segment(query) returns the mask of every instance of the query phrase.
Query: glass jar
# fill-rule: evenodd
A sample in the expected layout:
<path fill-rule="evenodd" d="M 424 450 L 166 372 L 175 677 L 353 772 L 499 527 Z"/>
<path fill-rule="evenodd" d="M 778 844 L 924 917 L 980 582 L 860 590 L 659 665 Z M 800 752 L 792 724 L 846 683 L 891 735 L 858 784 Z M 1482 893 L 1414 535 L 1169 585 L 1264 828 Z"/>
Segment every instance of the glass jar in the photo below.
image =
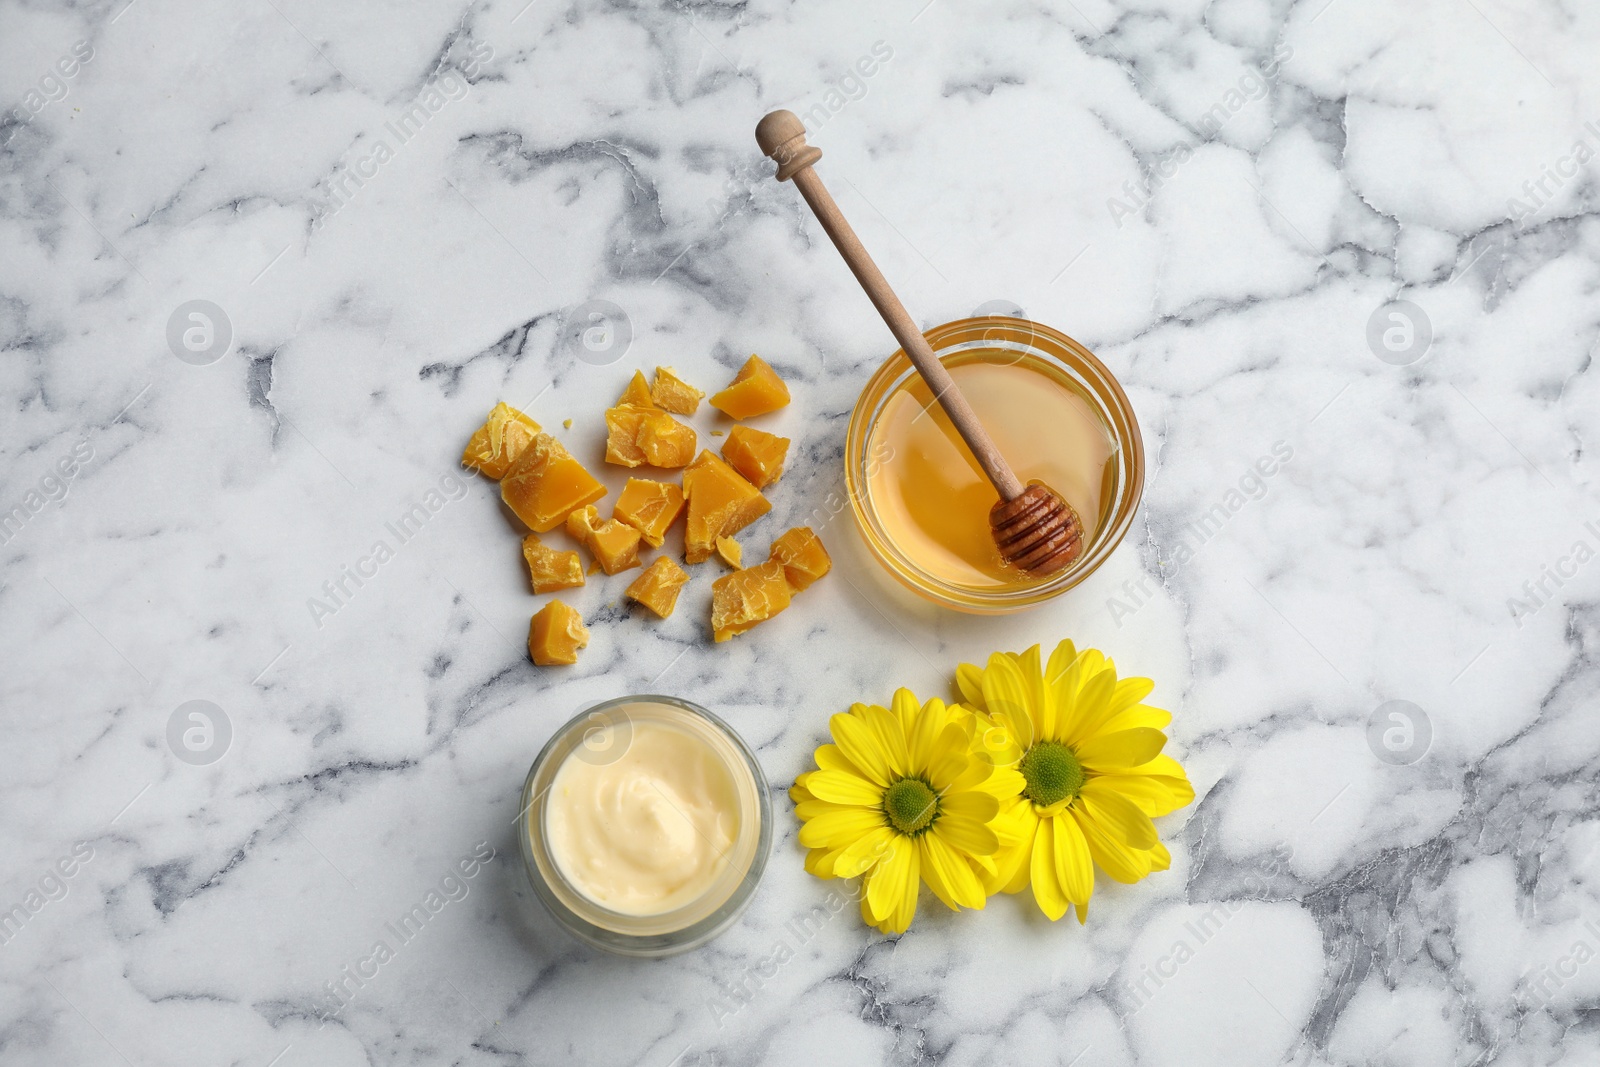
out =
<path fill-rule="evenodd" d="M 876 464 L 896 461 L 873 447 L 874 432 L 890 401 L 903 388 L 923 387 L 903 350 L 896 351 L 872 377 L 857 400 L 848 428 L 845 452 L 846 492 L 865 540 L 875 558 L 904 586 L 935 603 L 969 613 L 1000 614 L 1035 605 L 1077 586 L 1102 565 L 1130 529 L 1140 502 L 1145 474 L 1144 450 L 1137 420 L 1124 390 L 1103 363 L 1078 342 L 1048 326 L 1009 316 L 987 316 L 948 322 L 925 333 L 933 352 L 950 368 L 976 361 L 1023 367 L 1040 373 L 1077 396 L 1106 437 L 1108 455 L 1100 479 L 1097 514 L 1082 516 L 1086 529 L 1092 528 L 1077 559 L 1062 571 L 1038 580 L 1013 571 L 1012 580 L 990 584 L 958 582 L 921 565 L 894 537 L 873 497 L 872 485 Z M 1027 448 L 1050 448 L 1054 441 L 1049 434 L 1006 452 L 1022 477 Z"/>
<path fill-rule="evenodd" d="M 535 759 L 524 784 L 518 829 L 526 872 L 536 894 L 557 923 L 576 938 L 597 949 L 625 956 L 662 957 L 698 947 L 732 926 L 750 902 L 767 863 L 772 834 L 770 801 L 765 776 L 752 751 L 726 723 L 702 707 L 670 696 L 637 694 L 604 702 L 578 714 L 558 730 Z M 732 780 L 738 827 L 723 855 L 727 862 L 699 896 L 663 913 L 633 914 L 609 909 L 585 894 L 565 875 L 550 846 L 548 830 L 548 795 L 559 771 L 570 759 L 601 766 L 619 759 L 630 750 L 638 726 L 655 723 L 690 736 L 714 753 Z"/>

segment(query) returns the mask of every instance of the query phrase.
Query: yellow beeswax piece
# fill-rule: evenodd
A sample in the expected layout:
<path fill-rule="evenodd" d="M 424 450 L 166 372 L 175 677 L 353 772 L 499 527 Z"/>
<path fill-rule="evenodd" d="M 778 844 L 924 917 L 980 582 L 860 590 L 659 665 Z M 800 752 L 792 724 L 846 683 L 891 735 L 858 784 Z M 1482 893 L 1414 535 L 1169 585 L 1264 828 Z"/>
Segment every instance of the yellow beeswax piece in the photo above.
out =
<path fill-rule="evenodd" d="M 797 527 L 791 529 L 774 541 L 770 549 L 769 558 L 778 561 L 782 566 L 789 585 L 796 591 L 802 591 L 831 570 L 831 559 L 816 534 L 808 527 Z"/>
<path fill-rule="evenodd" d="M 654 409 L 630 405 L 619 405 L 605 411 L 604 416 L 608 431 L 605 456 L 606 462 L 629 467 L 638 467 L 646 462 L 645 454 L 637 444 L 644 418 Z"/>
<path fill-rule="evenodd" d="M 664 619 L 672 614 L 681 589 L 688 581 L 689 575 L 670 557 L 660 556 L 627 588 L 625 595 Z"/>
<path fill-rule="evenodd" d="M 771 509 L 770 502 L 753 486 L 724 461 L 707 451 L 703 451 L 683 473 L 683 487 L 688 506 L 685 536 L 686 562 L 700 563 L 711 555 L 717 538 L 731 536 Z"/>
<path fill-rule="evenodd" d="M 737 541 L 729 537 L 717 537 L 714 543 L 715 554 L 732 569 L 737 570 L 741 567 L 742 553 L 742 548 Z"/>
<path fill-rule="evenodd" d="M 530 533 L 523 538 L 522 551 L 529 568 L 533 592 L 541 594 L 584 585 L 585 581 L 579 554 L 571 550 L 558 550 L 544 544 L 536 534 Z"/>
<path fill-rule="evenodd" d="M 665 412 L 653 412 L 641 421 L 637 443 L 647 462 L 655 466 L 666 468 L 680 468 L 689 463 L 694 456 L 698 438 L 693 428 L 678 421 Z"/>
<path fill-rule="evenodd" d="M 682 415 L 695 415 L 704 392 L 686 383 L 669 368 L 657 366 L 650 394 L 655 404 L 667 411 Z"/>
<path fill-rule="evenodd" d="M 654 405 L 624 403 L 606 410 L 605 417 L 608 430 L 606 462 L 631 467 L 647 464 L 670 468 L 683 467 L 693 458 L 697 441 L 695 431 Z"/>
<path fill-rule="evenodd" d="M 629 524 L 639 531 L 645 543 L 652 547 L 659 547 L 663 542 L 665 535 L 684 508 L 684 496 L 680 487 L 674 484 L 629 477 L 615 505 L 613 517 Z"/>
<path fill-rule="evenodd" d="M 463 464 L 477 469 L 490 478 L 500 479 L 540 431 L 541 426 L 524 413 L 502 402 L 494 407 L 481 427 L 473 433 L 462 455 Z"/>
<path fill-rule="evenodd" d="M 715 642 L 722 642 L 774 616 L 789 606 L 791 591 L 780 562 L 770 559 L 761 564 L 723 576 L 713 583 L 712 623 Z"/>
<path fill-rule="evenodd" d="M 752 355 L 740 370 L 728 387 L 711 397 L 709 404 L 735 419 L 744 419 L 776 410 L 790 403 L 789 391 L 772 367 L 756 355 Z"/>
<path fill-rule="evenodd" d="M 617 406 L 632 406 L 648 408 L 655 406 L 650 389 L 642 372 L 636 370 L 618 401 Z"/>
<path fill-rule="evenodd" d="M 790 440 L 748 426 L 735 426 L 721 448 L 722 455 L 738 472 L 759 489 L 764 489 L 781 477 Z"/>
<path fill-rule="evenodd" d="M 574 511 L 565 519 L 568 533 L 587 547 L 604 572 L 609 575 L 640 565 L 639 554 L 640 532 L 632 526 L 614 519 L 600 520 L 597 509 L 590 505 Z"/>
<path fill-rule="evenodd" d="M 553 600 L 532 616 L 527 647 L 533 660 L 538 665 L 568 665 L 576 663 L 578 651 L 586 646 L 589 640 L 589 633 L 577 611 L 559 600 Z"/>
<path fill-rule="evenodd" d="M 547 434 L 538 433 L 507 470 L 501 480 L 502 499 L 518 517 L 535 532 L 545 532 L 559 525 L 571 511 L 599 500 L 608 491 L 556 439 Z"/>

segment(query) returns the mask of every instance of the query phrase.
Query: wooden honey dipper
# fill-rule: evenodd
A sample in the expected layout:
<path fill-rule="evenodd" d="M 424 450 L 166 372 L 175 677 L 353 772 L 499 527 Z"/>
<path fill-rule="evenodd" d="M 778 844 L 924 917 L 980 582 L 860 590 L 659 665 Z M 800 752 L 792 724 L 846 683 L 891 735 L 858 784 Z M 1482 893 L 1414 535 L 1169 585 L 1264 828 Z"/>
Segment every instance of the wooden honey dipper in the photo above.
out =
<path fill-rule="evenodd" d="M 780 181 L 793 180 L 822 226 L 1001 497 L 989 512 L 991 531 L 1002 558 L 1031 576 L 1044 577 L 1070 564 L 1081 553 L 1083 528 L 1078 515 L 1057 492 L 1037 480 L 1024 486 L 996 446 L 946 368 L 941 363 L 842 214 L 813 167 L 823 153 L 806 143 L 804 123 L 788 109 L 768 113 L 756 126 L 756 139 L 762 151 L 779 165 L 775 177 Z"/>

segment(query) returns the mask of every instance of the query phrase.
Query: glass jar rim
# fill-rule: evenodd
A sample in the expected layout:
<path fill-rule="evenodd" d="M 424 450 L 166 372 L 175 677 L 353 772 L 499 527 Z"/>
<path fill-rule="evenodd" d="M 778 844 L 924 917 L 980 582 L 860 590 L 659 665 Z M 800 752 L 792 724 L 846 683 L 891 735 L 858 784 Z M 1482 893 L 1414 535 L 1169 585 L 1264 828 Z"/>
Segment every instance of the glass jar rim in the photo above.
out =
<path fill-rule="evenodd" d="M 927 600 L 968 613 L 1002 614 L 1033 606 L 1074 588 L 1101 566 L 1130 530 L 1142 496 L 1145 468 L 1143 443 L 1136 416 L 1124 389 L 1106 365 L 1079 342 L 1047 325 L 1019 317 L 992 315 L 953 320 L 926 331 L 924 336 L 940 359 L 965 351 L 1004 348 L 1040 357 L 1081 384 L 1116 449 L 1116 491 L 1108 517 L 1100 524 L 1082 556 L 1068 568 L 1042 581 L 984 589 L 959 585 L 929 574 L 897 548 L 878 520 L 869 492 L 870 438 L 885 403 L 915 371 L 902 349 L 895 350 L 869 379 L 852 411 L 845 447 L 846 493 L 858 526 L 873 556 L 899 583 Z"/>
<path fill-rule="evenodd" d="M 705 708 L 680 698 L 662 694 L 635 694 L 602 701 L 581 710 L 555 731 L 533 762 L 524 783 L 517 825 L 526 875 L 545 909 L 570 933 L 591 946 L 622 955 L 663 956 L 693 948 L 716 936 L 737 920 L 752 899 L 768 859 L 772 834 L 769 786 L 755 754 L 732 727 Z M 732 849 L 737 857 L 703 895 L 672 911 L 643 916 L 612 910 L 587 897 L 567 880 L 547 848 L 544 831 L 545 797 L 558 772 L 597 719 L 615 726 L 617 711 L 630 725 L 636 714 L 625 710 L 634 705 L 662 707 L 686 714 L 727 748 L 718 752 L 734 777 L 740 799 L 740 828 Z"/>

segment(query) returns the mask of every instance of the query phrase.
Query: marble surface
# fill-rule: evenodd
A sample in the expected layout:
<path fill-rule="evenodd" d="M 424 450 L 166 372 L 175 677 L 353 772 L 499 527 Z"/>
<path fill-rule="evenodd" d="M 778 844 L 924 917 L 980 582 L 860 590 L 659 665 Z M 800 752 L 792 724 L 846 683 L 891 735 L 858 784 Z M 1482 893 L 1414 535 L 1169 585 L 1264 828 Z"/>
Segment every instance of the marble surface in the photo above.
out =
<path fill-rule="evenodd" d="M 1578 0 L 1073 0 L 1064 4 L 446 2 L 8 3 L 0 15 L 0 472 L 1 906 L 13 909 L 0 950 L 0 1063 L 148 1065 L 900 1063 L 1438 1065 L 1600 1061 L 1600 889 L 1593 696 L 1600 673 L 1597 327 L 1600 9 Z M 831 888 L 804 875 L 784 787 L 848 701 L 947 692 L 956 662 L 1068 635 L 1153 678 L 1200 798 L 1162 823 L 1174 867 L 1134 888 L 1101 883 L 1091 924 L 1047 924 L 1016 898 L 956 917 L 929 900 L 906 937 L 881 938 L 847 910 L 804 938 L 793 927 Z M 806 116 L 834 191 L 916 316 L 931 326 L 1002 300 L 1085 341 L 1121 376 L 1141 419 L 1152 470 L 1136 531 L 1091 582 L 1047 607 L 1000 620 L 953 616 L 898 595 L 865 555 L 848 512 L 828 518 L 853 396 L 893 344 L 814 223 L 753 146 L 755 119 L 780 105 Z M 455 455 L 492 402 L 518 403 L 592 457 L 604 407 L 633 368 L 669 362 L 702 386 L 722 381 L 753 350 L 789 379 L 796 402 L 772 423 L 797 453 L 754 540 L 811 517 L 836 555 L 837 571 L 769 626 L 712 648 L 702 578 L 671 621 L 651 625 L 616 606 L 625 578 L 594 582 L 577 597 L 595 638 L 576 668 L 537 670 L 520 647 L 534 600 L 493 485 L 459 477 Z M 762 890 L 740 926 L 702 951 L 661 963 L 599 958 L 553 930 L 524 884 L 510 823 L 527 763 L 556 726 L 588 702 L 653 687 L 718 709 L 757 747 L 778 801 L 778 839 Z M 324 1025 L 325 990 L 430 893 L 438 908 Z M 588 309 L 610 305 L 623 314 L 581 343 Z"/>

